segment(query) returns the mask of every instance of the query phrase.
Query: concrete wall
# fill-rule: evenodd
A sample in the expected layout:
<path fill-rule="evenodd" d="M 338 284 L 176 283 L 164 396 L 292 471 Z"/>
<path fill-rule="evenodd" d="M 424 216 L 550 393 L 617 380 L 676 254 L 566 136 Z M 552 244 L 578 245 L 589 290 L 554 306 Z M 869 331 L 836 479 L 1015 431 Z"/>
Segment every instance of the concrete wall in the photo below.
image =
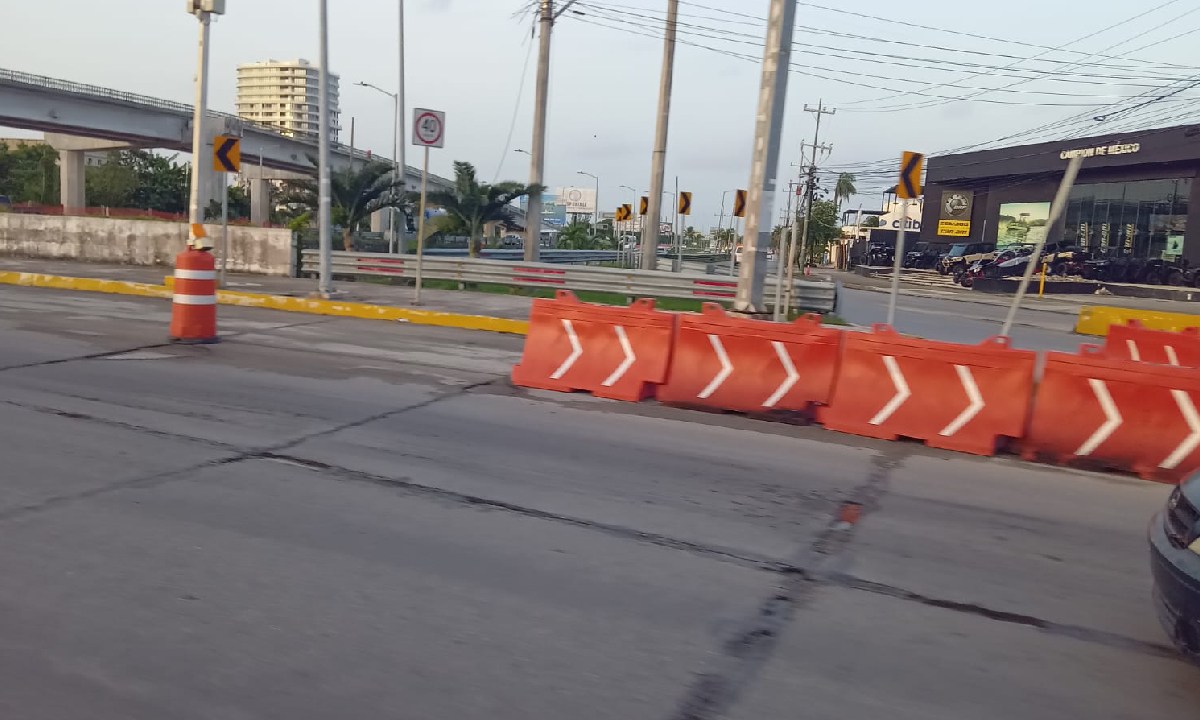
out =
<path fill-rule="evenodd" d="M 0 212 L 0 255 L 91 261 L 123 264 L 172 266 L 176 255 L 185 247 L 188 237 L 187 225 L 183 223 L 91 217 L 63 217 Z M 288 275 L 290 266 L 292 238 L 291 230 L 229 226 L 230 261 L 229 270 L 274 275 Z M 205 225 L 219 251 L 220 225 Z"/>

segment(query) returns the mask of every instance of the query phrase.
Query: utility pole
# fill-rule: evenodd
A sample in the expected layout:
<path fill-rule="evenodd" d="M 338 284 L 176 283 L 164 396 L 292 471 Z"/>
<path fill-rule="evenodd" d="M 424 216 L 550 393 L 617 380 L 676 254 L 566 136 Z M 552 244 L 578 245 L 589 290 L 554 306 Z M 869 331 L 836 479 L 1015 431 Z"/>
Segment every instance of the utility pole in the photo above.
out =
<path fill-rule="evenodd" d="M 679 0 L 669 0 L 665 28 L 663 63 L 661 71 L 659 103 L 650 182 L 648 215 L 653 221 L 649 224 L 643 222 L 642 237 L 642 269 L 656 269 L 657 251 L 662 199 L 665 181 L 665 168 L 676 39 L 678 20 Z"/>
<path fill-rule="evenodd" d="M 398 0 L 398 81 L 396 99 L 394 142 L 394 181 L 403 182 L 407 175 L 404 135 L 405 109 L 405 47 L 404 0 Z M 393 243 L 394 250 L 402 254 L 406 251 L 405 232 L 407 228 L 407 220 L 400 208 L 393 209 L 392 219 Z"/>
<path fill-rule="evenodd" d="M 201 186 L 208 160 L 204 153 L 205 142 L 204 129 L 207 104 L 210 24 L 212 14 L 224 13 L 224 3 L 206 2 L 202 0 L 193 0 L 187 9 L 199 20 L 199 37 L 197 71 L 195 83 L 195 98 L 192 123 L 192 148 L 191 181 L 189 204 L 189 220 L 191 231 L 189 243 L 195 249 L 211 250 L 212 242 L 205 235 L 201 227 L 204 219 L 201 204 Z"/>
<path fill-rule="evenodd" d="M 807 246 L 807 221 L 811 211 L 815 186 L 816 165 L 818 149 L 828 152 L 833 149 L 820 144 L 819 140 L 822 115 L 836 115 L 836 109 L 826 109 L 823 104 L 823 100 L 819 100 L 818 106 L 813 108 L 805 104 L 803 108 L 805 112 L 814 113 L 816 118 L 814 137 L 812 145 L 813 153 L 809 171 L 809 180 L 808 195 L 806 201 L 805 230 L 799 253 L 801 262 L 806 262 Z M 792 269 L 789 265 L 789 284 L 792 277 Z"/>
<path fill-rule="evenodd" d="M 766 273 L 765 250 L 770 240 L 770 220 L 772 216 L 778 168 L 780 138 L 786 101 L 788 74 L 796 11 L 796 0 L 771 0 L 765 46 L 748 196 L 743 257 L 734 308 L 741 313 L 761 313 L 764 309 L 764 288 Z M 761 230 L 765 222 L 766 232 Z"/>
<path fill-rule="evenodd" d="M 318 292 L 322 296 L 329 296 L 333 290 L 331 282 L 332 223 L 330 201 L 331 185 L 330 148 L 331 136 L 329 98 L 328 7 L 328 0 L 319 0 L 319 82 L 318 91 L 319 113 L 318 151 L 319 179 L 319 250 L 320 254 Z"/>
<path fill-rule="evenodd" d="M 799 255 L 799 264 L 803 265 L 807 260 L 807 252 L 810 221 L 817 182 L 817 152 L 828 154 L 833 149 L 831 145 L 813 143 L 807 146 L 802 145 L 802 159 L 805 146 L 811 148 L 812 158 L 807 175 L 805 197 L 806 195 L 803 226 L 793 218 L 792 233 L 787 261 L 786 288 L 787 296 L 785 302 L 786 311 L 790 312 L 794 290 L 794 275 Z M 797 238 L 797 231 L 799 227 L 799 238 Z"/>

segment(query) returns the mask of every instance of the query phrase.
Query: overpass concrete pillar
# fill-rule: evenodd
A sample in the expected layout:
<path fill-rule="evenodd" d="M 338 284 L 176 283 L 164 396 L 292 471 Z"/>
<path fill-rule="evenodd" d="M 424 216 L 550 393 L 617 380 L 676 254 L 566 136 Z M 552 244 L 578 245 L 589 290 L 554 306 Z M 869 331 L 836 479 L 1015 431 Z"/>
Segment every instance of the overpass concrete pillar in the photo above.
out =
<path fill-rule="evenodd" d="M 271 184 L 269 180 L 263 179 L 252 179 L 250 183 L 251 223 L 257 226 L 264 226 L 270 223 L 271 199 Z"/>
<path fill-rule="evenodd" d="M 66 212 L 79 211 L 86 207 L 85 170 L 85 152 L 81 150 L 59 150 L 61 204 Z"/>

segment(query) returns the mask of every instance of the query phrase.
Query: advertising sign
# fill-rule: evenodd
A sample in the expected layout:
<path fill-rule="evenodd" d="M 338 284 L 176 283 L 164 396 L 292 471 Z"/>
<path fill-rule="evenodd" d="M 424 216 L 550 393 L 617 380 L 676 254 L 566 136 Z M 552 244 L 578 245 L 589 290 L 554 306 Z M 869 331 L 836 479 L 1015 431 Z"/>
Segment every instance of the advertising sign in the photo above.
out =
<path fill-rule="evenodd" d="M 581 214 L 592 215 L 596 210 L 596 190 L 589 188 L 564 187 L 558 189 L 556 204 L 565 207 L 566 214 Z"/>
<path fill-rule="evenodd" d="M 1034 202 L 1032 203 L 1007 203 L 1000 206 L 997 238 L 996 243 L 998 249 L 1014 244 L 1035 243 L 1046 238 L 1050 206 L 1050 202 Z M 1106 246 L 1106 242 L 1101 243 Z"/>
<path fill-rule="evenodd" d="M 942 193 L 940 205 L 940 212 L 936 235 L 952 237 L 969 237 L 971 226 L 971 214 L 973 203 L 973 193 L 969 191 L 947 190 Z"/>

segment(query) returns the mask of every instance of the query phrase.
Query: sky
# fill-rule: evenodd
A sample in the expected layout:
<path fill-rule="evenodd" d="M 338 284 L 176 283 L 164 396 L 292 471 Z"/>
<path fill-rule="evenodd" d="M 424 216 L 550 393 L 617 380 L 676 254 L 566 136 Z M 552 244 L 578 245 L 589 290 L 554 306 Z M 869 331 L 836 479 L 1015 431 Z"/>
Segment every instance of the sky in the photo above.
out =
<path fill-rule="evenodd" d="M 1134 126 L 1166 118 L 1188 120 L 1200 96 L 1183 82 L 1200 74 L 1191 52 L 1200 33 L 1200 4 L 1193 0 L 1152 0 L 1138 7 L 1076 0 L 1007 0 L 1001 3 L 924 0 L 897 14 L 895 0 L 829 0 L 799 4 L 779 171 L 781 188 L 799 172 L 801 144 L 813 141 L 815 115 L 803 110 L 820 102 L 838 112 L 822 116 L 820 141 L 833 146 L 819 161 L 824 186 L 841 170 L 856 171 L 860 193 L 845 206 L 876 209 L 902 149 L 934 154 L 962 146 L 984 144 L 1045 125 L 1044 130 L 995 146 L 1100 132 L 1091 117 L 1102 109 L 1133 108 L 1107 122 Z M 632 201 L 649 187 L 667 0 L 579 0 L 554 28 L 545 185 L 592 187 L 580 170 L 599 176 L 601 210 Z M 447 112 L 446 148 L 432 152 L 432 172 L 448 176 L 455 160 L 473 162 L 483 180 L 528 180 L 531 136 L 536 55 L 530 0 L 406 0 L 406 105 Z M 667 186 L 693 192 L 694 214 L 687 223 L 703 229 L 716 224 L 724 195 L 727 218 L 732 190 L 748 186 L 768 0 L 682 0 L 667 159 Z M 0 45 L 0 67 L 191 103 L 198 27 L 181 0 L 38 0 L 0 0 L 0 14 L 11 18 L 19 5 L 20 32 L 7 31 Z M 390 99 L 353 83 L 364 80 L 390 89 L 397 85 L 397 0 L 330 0 L 330 68 L 341 76 L 342 142 L 348 142 L 351 116 L 356 120 L 356 145 L 390 157 L 393 113 Z M 233 113 L 238 63 L 318 57 L 317 0 L 227 0 L 227 14 L 212 25 L 210 108 Z M 1161 87 L 1181 89 L 1178 94 L 1138 110 Z M 419 165 L 417 149 L 408 148 L 408 165 Z"/>

